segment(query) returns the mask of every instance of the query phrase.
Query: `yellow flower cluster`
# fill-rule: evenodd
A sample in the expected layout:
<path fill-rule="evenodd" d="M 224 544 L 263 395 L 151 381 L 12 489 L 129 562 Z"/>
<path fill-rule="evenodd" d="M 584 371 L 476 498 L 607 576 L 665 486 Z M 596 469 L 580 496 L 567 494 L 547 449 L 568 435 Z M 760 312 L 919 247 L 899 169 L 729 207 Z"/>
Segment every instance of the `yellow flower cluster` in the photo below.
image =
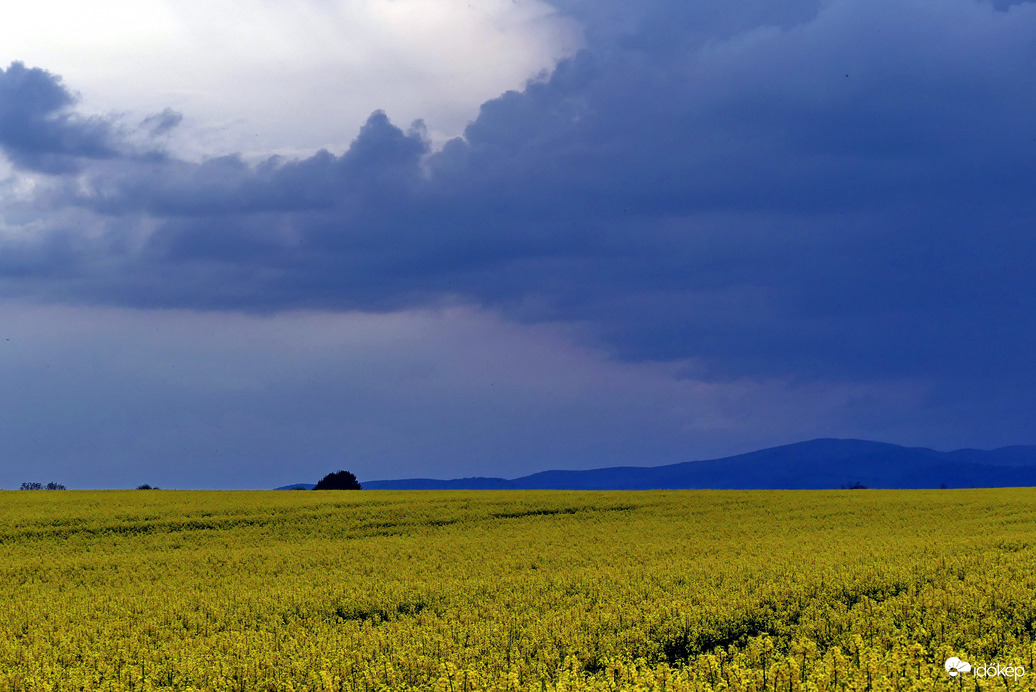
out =
<path fill-rule="evenodd" d="M 920 491 L 392 492 L 14 491 L 0 495 L 0 691 L 374 692 L 403 690 L 451 692 L 508 691 L 580 692 L 593 690 L 830 692 L 1036 689 L 1036 489 Z M 971 663 L 972 669 L 952 677 L 943 665 L 952 656 Z"/>

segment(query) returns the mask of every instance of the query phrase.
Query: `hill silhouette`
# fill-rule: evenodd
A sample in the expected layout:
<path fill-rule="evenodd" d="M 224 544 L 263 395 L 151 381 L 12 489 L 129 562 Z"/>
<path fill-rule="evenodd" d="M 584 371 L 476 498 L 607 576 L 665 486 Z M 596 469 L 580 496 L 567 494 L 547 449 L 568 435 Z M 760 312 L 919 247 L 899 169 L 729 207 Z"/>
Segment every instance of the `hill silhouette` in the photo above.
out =
<path fill-rule="evenodd" d="M 728 457 L 653 467 L 615 467 L 586 470 L 551 470 L 513 479 L 479 477 L 444 480 L 421 478 L 363 481 L 365 489 L 558 489 L 581 490 L 713 489 L 812 489 L 839 488 L 847 484 L 859 483 L 869 488 L 936 488 L 1036 486 L 1036 446 L 1014 446 L 991 450 L 963 449 L 948 452 L 869 441 L 848 439 L 817 439 Z"/>

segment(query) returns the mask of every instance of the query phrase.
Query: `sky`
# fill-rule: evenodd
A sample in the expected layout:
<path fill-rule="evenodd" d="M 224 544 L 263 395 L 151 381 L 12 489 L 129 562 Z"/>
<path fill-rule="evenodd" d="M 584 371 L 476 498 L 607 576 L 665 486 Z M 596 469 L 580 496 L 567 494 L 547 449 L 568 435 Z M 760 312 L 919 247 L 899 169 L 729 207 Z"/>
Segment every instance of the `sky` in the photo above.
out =
<path fill-rule="evenodd" d="M 819 437 L 852 437 L 941 449 L 1036 444 L 1036 277 L 1036 3 L 1026 0 L 643 0 L 291 0 L 96 0 L 40 0 L 3 14 L 0 41 L 0 488 L 51 480 L 72 487 L 272 488 L 347 468 L 363 480 L 412 477 L 519 476 L 547 469 L 658 465 L 727 455 Z"/>

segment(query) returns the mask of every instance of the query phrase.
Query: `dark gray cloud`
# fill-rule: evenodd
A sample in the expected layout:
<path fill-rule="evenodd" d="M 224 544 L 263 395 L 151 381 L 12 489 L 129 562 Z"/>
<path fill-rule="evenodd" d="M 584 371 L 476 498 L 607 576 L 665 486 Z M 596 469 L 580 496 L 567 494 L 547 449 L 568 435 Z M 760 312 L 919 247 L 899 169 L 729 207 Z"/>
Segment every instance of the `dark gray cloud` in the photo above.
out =
<path fill-rule="evenodd" d="M 433 154 L 419 124 L 405 131 L 375 112 L 345 153 L 249 164 L 233 156 L 194 163 L 168 158 L 115 157 L 91 163 L 84 178 L 57 183 L 38 202 L 69 214 L 78 210 L 95 229 L 92 260 L 67 264 L 46 294 L 76 300 L 144 306 L 267 311 L 298 307 L 387 311 L 451 300 L 490 306 L 517 320 L 580 322 L 618 357 L 631 360 L 693 359 L 698 377 L 920 378 L 989 393 L 998 381 L 1022 398 L 1036 381 L 1036 330 L 1029 319 L 1036 308 L 1036 206 L 1032 189 L 1036 174 L 1036 77 L 1036 6 L 957 0 L 942 2 L 637 3 L 573 2 L 557 3 L 587 26 L 588 47 L 548 75 L 486 103 L 464 134 Z M 113 150 L 110 131 L 70 114 L 71 99 L 53 76 L 14 65 L 4 74 L 0 144 L 16 164 L 47 171 L 46 156 L 101 158 Z M 177 118 L 168 113 L 155 122 L 160 129 Z"/>
<path fill-rule="evenodd" d="M 5 70 L 0 68 L 0 146 L 15 165 L 32 170 L 50 173 L 64 173 L 76 170 L 78 158 L 106 158 L 114 155 L 113 134 L 110 122 L 99 118 L 89 118 L 78 115 L 72 109 L 76 99 L 64 86 L 59 78 L 40 68 L 26 68 L 22 62 L 14 62 Z"/>
<path fill-rule="evenodd" d="M 152 136 L 159 136 L 168 133 L 181 123 L 183 118 L 182 114 L 170 108 L 166 108 L 162 112 L 146 117 L 141 123 L 141 127 Z"/>

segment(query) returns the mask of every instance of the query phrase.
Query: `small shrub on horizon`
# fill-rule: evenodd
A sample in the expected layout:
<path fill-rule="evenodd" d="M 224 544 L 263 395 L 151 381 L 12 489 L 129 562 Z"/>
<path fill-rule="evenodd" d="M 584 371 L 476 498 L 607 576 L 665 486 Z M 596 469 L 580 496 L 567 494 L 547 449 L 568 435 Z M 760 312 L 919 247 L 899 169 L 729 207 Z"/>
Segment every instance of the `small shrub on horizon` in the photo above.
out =
<path fill-rule="evenodd" d="M 361 490 L 362 486 L 358 481 L 353 473 L 343 470 L 338 471 L 327 475 L 319 481 L 313 489 L 316 490 Z"/>

